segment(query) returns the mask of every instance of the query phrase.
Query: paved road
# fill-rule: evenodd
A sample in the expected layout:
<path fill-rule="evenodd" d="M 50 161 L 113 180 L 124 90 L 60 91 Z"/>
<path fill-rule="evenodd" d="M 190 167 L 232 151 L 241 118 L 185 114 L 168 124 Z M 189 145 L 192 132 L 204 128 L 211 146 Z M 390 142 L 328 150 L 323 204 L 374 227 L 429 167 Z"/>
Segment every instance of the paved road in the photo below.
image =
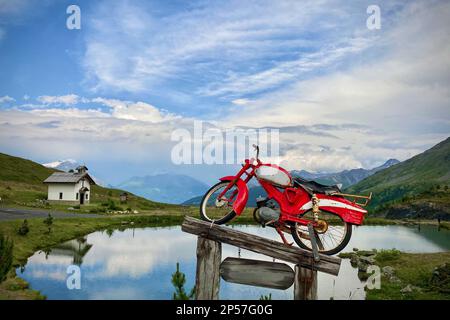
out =
<path fill-rule="evenodd" d="M 0 208 L 0 221 L 12 220 L 21 219 L 40 218 L 44 218 L 48 216 L 48 213 L 51 213 L 52 216 L 56 218 L 88 218 L 101 217 L 100 215 L 94 214 L 87 214 L 69 213 L 52 211 L 38 210 L 19 209 L 7 208 Z"/>

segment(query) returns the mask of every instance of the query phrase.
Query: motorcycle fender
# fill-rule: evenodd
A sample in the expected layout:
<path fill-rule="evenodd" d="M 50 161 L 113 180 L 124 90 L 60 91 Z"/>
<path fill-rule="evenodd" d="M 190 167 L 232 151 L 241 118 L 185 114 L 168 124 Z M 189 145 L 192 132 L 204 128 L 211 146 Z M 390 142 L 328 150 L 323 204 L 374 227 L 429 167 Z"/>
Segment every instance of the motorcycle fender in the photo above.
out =
<path fill-rule="evenodd" d="M 242 213 L 245 207 L 248 200 L 248 188 L 246 183 L 241 179 L 240 178 L 236 179 L 236 177 L 232 176 L 228 176 L 220 178 L 220 181 L 231 181 L 236 180 L 236 186 L 238 190 L 237 198 L 236 199 L 233 204 L 233 209 L 236 214 L 239 215 Z"/>
<path fill-rule="evenodd" d="M 323 196 L 319 196 L 319 208 L 322 210 L 334 213 L 342 218 L 345 222 L 356 225 L 361 225 L 363 222 L 365 214 L 367 214 L 367 211 L 359 206 L 345 199 L 336 199 L 332 197 Z"/>

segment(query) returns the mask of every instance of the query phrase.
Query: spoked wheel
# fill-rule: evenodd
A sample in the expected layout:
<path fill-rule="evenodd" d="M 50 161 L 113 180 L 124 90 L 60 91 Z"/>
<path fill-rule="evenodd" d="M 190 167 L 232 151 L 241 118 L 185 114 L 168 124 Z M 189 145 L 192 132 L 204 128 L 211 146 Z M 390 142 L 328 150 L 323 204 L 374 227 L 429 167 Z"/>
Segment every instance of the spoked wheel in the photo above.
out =
<path fill-rule="evenodd" d="M 314 231 L 319 252 L 323 254 L 332 255 L 342 251 L 348 243 L 351 237 L 352 231 L 352 225 L 344 221 L 338 216 L 334 214 L 322 211 L 319 215 L 319 223 L 314 229 Z M 295 223 L 291 229 L 292 236 L 299 247 L 308 250 L 312 250 L 311 242 L 308 229 L 309 227 Z M 313 221 L 313 214 L 311 210 L 301 217 Z"/>
<path fill-rule="evenodd" d="M 204 196 L 201 203 L 200 208 L 200 215 L 203 220 L 217 224 L 223 224 L 229 221 L 234 218 L 236 214 L 233 210 L 232 206 L 237 197 L 237 192 L 238 190 L 236 186 L 231 187 L 225 194 L 222 199 L 218 199 L 218 197 L 224 190 L 228 186 L 229 182 L 219 182 L 208 190 Z"/>

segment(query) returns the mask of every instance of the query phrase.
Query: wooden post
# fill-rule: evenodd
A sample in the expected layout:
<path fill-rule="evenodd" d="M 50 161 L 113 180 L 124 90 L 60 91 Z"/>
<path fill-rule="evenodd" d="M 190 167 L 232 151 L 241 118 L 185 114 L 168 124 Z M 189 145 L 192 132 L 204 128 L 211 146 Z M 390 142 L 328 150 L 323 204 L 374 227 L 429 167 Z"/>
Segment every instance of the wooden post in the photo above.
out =
<path fill-rule="evenodd" d="M 197 242 L 197 256 L 196 279 L 196 300 L 218 300 L 219 298 L 220 269 L 221 257 L 221 243 L 213 240 L 209 240 L 199 235 Z"/>
<path fill-rule="evenodd" d="M 294 300 L 317 300 L 317 271 L 305 268 L 297 264 L 295 267 L 294 293 Z"/>

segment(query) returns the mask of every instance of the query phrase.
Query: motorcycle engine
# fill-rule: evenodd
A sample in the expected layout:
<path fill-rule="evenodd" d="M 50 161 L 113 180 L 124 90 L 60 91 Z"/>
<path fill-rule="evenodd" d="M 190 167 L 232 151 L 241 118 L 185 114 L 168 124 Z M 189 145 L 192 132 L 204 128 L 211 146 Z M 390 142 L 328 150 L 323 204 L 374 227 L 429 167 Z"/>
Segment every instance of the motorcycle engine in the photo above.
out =
<path fill-rule="evenodd" d="M 256 209 L 254 213 L 254 217 L 256 221 L 262 224 L 264 224 L 270 221 L 277 220 L 279 219 L 280 213 L 275 204 L 272 200 L 259 198 L 258 200 L 257 198 L 257 204 L 258 208 Z"/>
<path fill-rule="evenodd" d="M 257 213 L 259 217 L 260 222 L 264 222 L 264 223 L 275 220 L 278 220 L 280 215 L 280 212 L 271 208 L 267 207 L 261 207 L 257 209 Z"/>

